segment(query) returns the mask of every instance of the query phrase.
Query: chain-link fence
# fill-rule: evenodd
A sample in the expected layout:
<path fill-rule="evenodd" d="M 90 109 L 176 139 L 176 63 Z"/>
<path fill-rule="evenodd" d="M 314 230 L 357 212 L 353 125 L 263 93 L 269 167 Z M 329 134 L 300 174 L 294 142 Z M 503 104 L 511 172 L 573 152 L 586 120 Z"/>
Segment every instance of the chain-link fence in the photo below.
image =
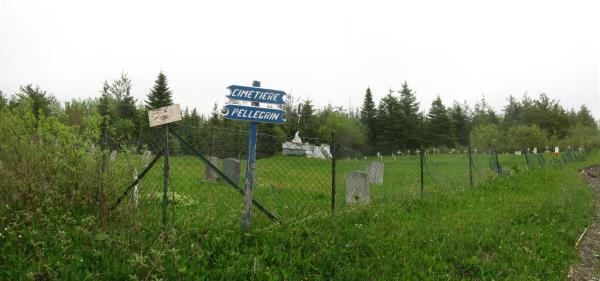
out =
<path fill-rule="evenodd" d="M 495 149 L 441 149 L 433 147 L 398 151 L 386 154 L 378 153 L 372 155 L 336 139 L 335 133 L 328 139 L 295 136 L 290 138 L 282 134 L 258 133 L 256 152 L 257 157 L 252 188 L 253 209 L 252 228 L 270 227 L 275 223 L 291 223 L 309 219 L 338 215 L 355 210 L 355 206 L 367 206 L 371 208 L 397 208 L 414 204 L 420 200 L 429 200 L 480 185 L 489 178 L 557 165 L 585 158 L 586 150 L 568 148 L 563 154 L 535 153 L 527 149 L 515 154 L 497 153 Z M 126 209 L 140 222 L 140 227 L 154 234 L 166 225 L 201 229 L 208 231 L 222 230 L 233 231 L 240 227 L 248 172 L 248 131 L 233 128 L 206 126 L 195 127 L 172 125 L 168 128 L 148 129 L 133 143 L 123 143 L 105 138 L 98 152 L 105 160 L 105 178 L 123 187 L 123 193 L 114 195 L 119 198 L 111 207 Z M 265 126 L 264 131 L 273 131 Z"/>

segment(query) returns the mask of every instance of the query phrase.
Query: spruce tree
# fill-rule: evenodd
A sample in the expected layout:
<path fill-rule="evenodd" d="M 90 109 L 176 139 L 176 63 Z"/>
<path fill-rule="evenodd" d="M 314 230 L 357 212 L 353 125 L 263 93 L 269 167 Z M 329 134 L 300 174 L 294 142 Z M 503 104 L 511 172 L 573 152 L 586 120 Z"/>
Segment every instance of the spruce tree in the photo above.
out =
<path fill-rule="evenodd" d="M 158 75 L 157 79 L 155 81 L 155 85 L 150 91 L 150 92 L 147 96 L 146 105 L 147 109 L 154 109 L 174 104 L 173 103 L 172 98 L 172 93 L 168 87 L 167 83 L 167 79 L 165 75 L 161 71 Z"/>
<path fill-rule="evenodd" d="M 453 131 L 452 136 L 454 140 L 459 144 L 464 146 L 468 145 L 469 129 L 469 119 L 468 112 L 469 110 L 466 104 L 462 105 L 455 101 L 452 107 L 448 109 L 448 114 L 451 120 L 452 124 Z"/>
<path fill-rule="evenodd" d="M 393 95 L 391 90 L 386 96 L 381 99 L 379 104 L 376 122 L 377 132 L 377 147 L 379 151 L 387 152 L 394 152 L 403 147 L 399 145 L 397 126 L 399 111 L 399 100 Z"/>
<path fill-rule="evenodd" d="M 375 106 L 370 88 L 367 88 L 364 99 L 363 105 L 361 109 L 360 115 L 361 121 L 366 127 L 367 135 L 367 139 L 368 145 L 375 145 L 377 132 L 376 129 L 377 124 L 376 115 L 377 114 Z"/>
<path fill-rule="evenodd" d="M 449 147 L 453 146 L 452 133 L 452 124 L 445 107 L 442 102 L 440 97 L 438 95 L 437 98 L 432 102 L 431 107 L 427 116 L 428 117 L 427 124 L 427 142 L 432 145 L 437 146 L 445 145 Z"/>
<path fill-rule="evenodd" d="M 404 150 L 419 147 L 423 138 L 422 134 L 419 132 L 418 128 L 420 127 L 419 104 L 416 100 L 416 97 L 414 93 L 408 86 L 406 80 L 402 85 L 402 89 L 400 90 L 399 109 L 400 114 L 396 121 L 396 129 L 398 132 L 398 138 L 401 143 Z"/>

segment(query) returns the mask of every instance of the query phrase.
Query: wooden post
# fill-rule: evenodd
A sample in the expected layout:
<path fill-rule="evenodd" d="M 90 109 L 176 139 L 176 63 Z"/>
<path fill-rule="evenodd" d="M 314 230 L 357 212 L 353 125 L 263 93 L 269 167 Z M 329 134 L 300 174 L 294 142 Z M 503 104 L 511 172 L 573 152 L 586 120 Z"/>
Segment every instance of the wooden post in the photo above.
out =
<path fill-rule="evenodd" d="M 473 175 L 472 171 L 473 167 L 472 153 L 471 148 L 470 135 L 468 138 L 468 144 L 469 162 L 469 176 L 470 186 L 473 187 Z"/>
<path fill-rule="evenodd" d="M 335 129 L 333 129 L 332 134 L 332 142 L 331 140 L 332 145 L 331 149 L 332 161 L 332 195 L 331 193 L 332 199 L 331 205 L 332 211 L 332 215 L 335 215 L 336 194 L 336 146 L 335 133 Z"/>
<path fill-rule="evenodd" d="M 247 232 L 251 229 L 252 215 L 252 192 L 255 170 L 257 134 L 258 126 L 258 122 L 251 122 L 249 125 L 248 150 L 247 172 L 246 177 L 246 181 L 244 193 L 244 208 L 241 222 L 243 231 Z M 260 81 L 253 81 L 253 87 L 260 87 Z M 252 106 L 259 106 L 259 103 L 255 102 L 252 102 Z"/>

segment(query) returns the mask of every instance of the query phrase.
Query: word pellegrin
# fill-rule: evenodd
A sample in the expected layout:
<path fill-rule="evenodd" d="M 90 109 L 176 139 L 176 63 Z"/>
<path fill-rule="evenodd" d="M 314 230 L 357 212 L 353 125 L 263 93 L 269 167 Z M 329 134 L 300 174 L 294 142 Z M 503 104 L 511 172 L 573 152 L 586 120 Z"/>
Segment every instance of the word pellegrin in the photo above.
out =
<path fill-rule="evenodd" d="M 237 89 L 237 88 L 232 91 L 231 96 L 232 97 L 237 97 L 241 98 L 254 99 L 267 102 L 270 101 L 274 101 L 272 102 L 278 101 L 281 95 L 280 93 L 269 92 L 267 91 L 263 92 L 254 90 L 245 90 Z"/>
<path fill-rule="evenodd" d="M 264 111 L 260 109 L 250 109 L 238 108 L 234 108 L 231 113 L 231 116 L 235 116 L 241 118 L 250 118 L 271 121 L 278 120 L 280 116 L 283 113 L 277 112 L 272 112 Z"/>

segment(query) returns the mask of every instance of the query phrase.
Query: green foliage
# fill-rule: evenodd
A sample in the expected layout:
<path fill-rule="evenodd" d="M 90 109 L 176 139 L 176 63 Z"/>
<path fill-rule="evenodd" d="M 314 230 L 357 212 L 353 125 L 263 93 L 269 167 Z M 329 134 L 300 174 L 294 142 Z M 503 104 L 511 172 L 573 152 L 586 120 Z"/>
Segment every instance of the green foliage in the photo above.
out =
<path fill-rule="evenodd" d="M 377 132 L 376 128 L 377 124 L 377 111 L 372 95 L 370 88 L 367 88 L 364 99 L 360 114 L 360 119 L 362 123 L 366 128 L 366 134 L 367 140 L 369 144 L 375 144 L 377 141 Z"/>
<path fill-rule="evenodd" d="M 172 98 L 172 93 L 169 88 L 167 84 L 167 79 L 162 70 L 158 75 L 154 85 L 147 96 L 146 105 L 146 109 L 154 109 L 174 104 L 173 103 Z"/>
<path fill-rule="evenodd" d="M 51 95 L 47 95 L 47 92 L 43 90 L 38 86 L 33 87 L 32 83 L 25 86 L 20 86 L 19 91 L 11 99 L 9 105 L 10 108 L 22 108 L 23 103 L 30 103 L 30 107 L 36 118 L 39 118 L 41 115 L 48 116 L 56 112 L 59 106 L 55 98 Z"/>
<path fill-rule="evenodd" d="M 473 129 L 472 133 L 472 146 L 481 150 L 487 149 L 495 147 L 501 150 L 504 146 L 504 139 L 503 135 L 497 125 L 493 124 L 489 124 L 485 125 L 478 125 Z"/>
<path fill-rule="evenodd" d="M 427 114 L 426 129 L 427 131 L 425 141 L 429 144 L 437 147 L 442 146 L 452 147 L 454 145 L 453 132 L 454 128 L 451 120 L 448 115 L 448 113 L 439 96 L 432 102 L 428 115 Z"/>
<path fill-rule="evenodd" d="M 8 103 L 8 102 L 7 98 L 6 98 L 1 90 L 0 91 L 0 110 L 1 110 L 6 107 L 7 107 Z"/>
<path fill-rule="evenodd" d="M 529 126 L 520 125 L 516 125 L 508 129 L 506 136 L 507 143 L 510 147 L 509 148 L 514 151 L 519 150 L 523 150 L 529 148 L 537 147 L 540 149 L 548 145 L 548 139 L 544 132 L 540 128 L 535 125 Z"/>

